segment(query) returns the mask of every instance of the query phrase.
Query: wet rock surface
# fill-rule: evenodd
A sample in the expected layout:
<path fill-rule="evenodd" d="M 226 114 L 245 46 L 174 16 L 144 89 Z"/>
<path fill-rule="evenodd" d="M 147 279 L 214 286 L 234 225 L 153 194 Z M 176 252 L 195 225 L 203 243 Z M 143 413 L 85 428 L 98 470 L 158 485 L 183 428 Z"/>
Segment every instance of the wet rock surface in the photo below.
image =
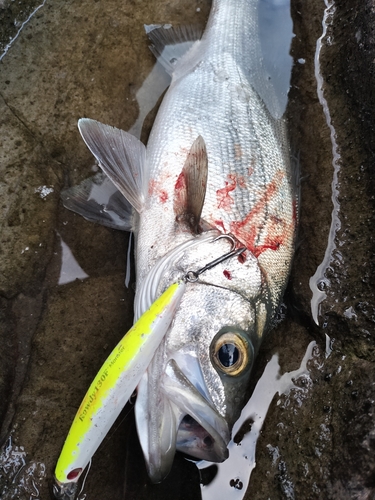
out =
<path fill-rule="evenodd" d="M 0 397 L 1 439 L 4 446 L 0 461 L 0 488 L 2 498 L 49 498 L 54 467 L 73 417 L 90 382 L 113 347 L 131 325 L 133 292 L 124 287 L 127 235 L 89 223 L 64 209 L 59 200 L 60 190 L 93 174 L 97 166 L 77 133 L 77 118 L 87 116 L 129 130 L 138 118 L 137 92 L 155 64 L 143 32 L 143 23 L 167 22 L 178 23 L 204 22 L 211 2 L 122 2 L 115 1 L 82 3 L 49 1 L 35 13 L 0 63 L 1 192 L 0 273 Z M 253 387 L 273 353 L 278 352 L 282 372 L 297 369 L 310 341 L 317 341 L 308 365 L 310 375 L 296 380 L 298 388 L 273 400 L 257 445 L 256 464 L 245 499 L 375 499 L 374 242 L 374 61 L 374 2 L 345 1 L 329 9 L 320 57 L 323 96 L 328 106 L 330 121 L 317 93 L 315 52 L 317 39 L 321 36 L 325 4 L 321 1 L 292 1 L 295 38 L 291 50 L 295 61 L 288 111 L 291 142 L 302 167 L 300 239 L 287 296 L 287 316 L 264 342 L 255 370 Z M 88 499 L 200 499 L 199 475 L 196 467 L 179 456 L 169 477 L 160 485 L 149 484 L 135 430 L 131 403 L 126 407 L 96 455 L 84 488 Z M 320 302 L 319 327 L 312 321 L 310 280 L 325 256 L 331 225 L 333 167 L 338 169 L 335 197 L 338 207 L 329 268 L 321 271 L 325 299 Z M 67 244 L 88 278 L 58 286 L 62 260 L 61 239 Z M 6 19 L 20 18 L 29 10 L 14 12 L 15 4 L 3 1 L 0 8 Z M 8 26 L 2 34 L 3 47 L 13 35 Z M 146 140 L 151 118 L 144 127 L 142 138 Z"/>
<path fill-rule="evenodd" d="M 290 285 L 291 316 L 262 348 L 271 352 L 276 349 L 284 359 L 283 370 L 290 370 L 286 354 L 291 348 L 295 359 L 308 334 L 317 341 L 314 357 L 310 364 L 310 378 L 305 381 L 306 390 L 293 392 L 288 396 L 276 397 L 270 409 L 257 449 L 257 465 L 251 480 L 248 498 L 317 499 L 375 499 L 374 423 L 375 382 L 374 349 L 374 179 L 374 105 L 372 88 L 374 84 L 374 2 L 341 2 L 328 7 L 322 2 L 307 2 L 293 1 L 292 8 L 295 36 L 291 49 L 295 62 L 288 112 L 291 139 L 298 152 L 301 166 L 301 220 L 300 243 L 296 253 Z M 329 238 L 332 209 L 332 190 L 337 207 L 331 235 L 332 251 L 322 272 L 320 286 L 326 295 L 319 305 L 319 328 L 311 321 L 309 280 L 323 260 Z M 324 102 L 319 102 L 316 77 L 316 41 L 322 35 L 324 12 L 327 29 L 320 52 L 320 69 Z M 323 335 L 328 335 L 333 350 L 326 349 Z M 330 183 L 334 177 L 334 167 L 338 169 L 333 191 Z M 296 323 L 303 327 L 302 334 L 297 335 Z"/>

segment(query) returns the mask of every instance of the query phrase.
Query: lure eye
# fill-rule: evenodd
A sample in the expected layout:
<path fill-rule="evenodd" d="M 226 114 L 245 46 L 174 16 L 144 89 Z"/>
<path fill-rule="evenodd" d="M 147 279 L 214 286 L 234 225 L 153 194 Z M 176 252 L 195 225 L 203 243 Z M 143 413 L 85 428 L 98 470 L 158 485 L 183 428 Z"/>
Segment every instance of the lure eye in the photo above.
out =
<path fill-rule="evenodd" d="M 81 473 L 82 472 L 82 468 L 77 468 L 71 471 L 67 474 L 67 478 L 69 481 L 73 481 L 77 479 L 78 479 L 78 477 Z"/>
<path fill-rule="evenodd" d="M 244 369 L 247 368 L 249 361 L 249 353 L 248 342 L 239 334 L 231 332 L 227 332 L 222 334 L 220 337 L 216 338 L 211 346 L 211 357 L 216 368 L 228 375 L 235 376 L 241 374 Z"/>

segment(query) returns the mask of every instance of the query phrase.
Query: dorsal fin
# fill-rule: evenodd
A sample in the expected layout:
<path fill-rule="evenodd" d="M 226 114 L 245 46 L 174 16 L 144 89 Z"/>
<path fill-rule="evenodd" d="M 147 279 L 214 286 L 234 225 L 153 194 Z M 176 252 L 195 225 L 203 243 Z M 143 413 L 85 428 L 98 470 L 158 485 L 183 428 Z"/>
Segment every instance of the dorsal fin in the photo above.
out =
<path fill-rule="evenodd" d="M 177 222 L 184 225 L 188 225 L 189 229 L 196 234 L 199 232 L 199 224 L 204 202 L 206 192 L 208 169 L 208 164 L 207 153 L 205 143 L 202 137 L 199 135 L 192 145 L 181 173 L 178 178 L 175 187 L 174 208 Z"/>
<path fill-rule="evenodd" d="M 94 120 L 83 118 L 78 121 L 78 127 L 83 139 L 90 150 L 98 161 L 101 168 L 134 208 L 140 213 L 142 210 L 144 202 L 143 185 L 144 172 L 146 159 L 146 147 L 135 137 L 128 133 L 114 127 L 106 125 Z"/>
<path fill-rule="evenodd" d="M 183 55 L 187 53 L 192 46 L 201 38 L 203 31 L 202 27 L 193 25 L 186 25 L 174 27 L 170 24 L 159 25 L 158 23 L 153 25 L 145 25 L 145 30 L 148 37 L 152 43 L 150 49 L 158 60 L 170 75 L 173 73 L 177 62 L 181 59 Z"/>

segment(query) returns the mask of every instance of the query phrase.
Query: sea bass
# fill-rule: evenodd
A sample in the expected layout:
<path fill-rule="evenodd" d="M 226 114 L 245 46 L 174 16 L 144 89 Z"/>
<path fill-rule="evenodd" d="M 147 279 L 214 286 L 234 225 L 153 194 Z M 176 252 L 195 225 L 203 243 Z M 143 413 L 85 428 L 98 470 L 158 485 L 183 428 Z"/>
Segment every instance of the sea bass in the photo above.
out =
<path fill-rule="evenodd" d="M 226 459 L 231 429 L 241 410 L 254 361 L 265 333 L 269 330 L 286 286 L 293 254 L 296 223 L 296 198 L 285 127 L 272 86 L 263 68 L 258 31 L 257 0 L 214 0 L 207 26 L 201 38 L 195 41 L 189 28 L 174 29 L 169 25 L 147 27 L 153 51 L 172 76 L 171 84 L 161 104 L 146 148 L 139 140 L 125 132 L 89 119 L 80 119 L 79 126 L 82 137 L 112 183 L 110 203 L 96 198 L 86 184 L 76 200 L 72 193 L 65 195 L 65 205 L 93 220 L 100 220 L 110 226 L 134 231 L 136 242 L 136 272 L 135 321 L 175 281 L 186 279 L 186 289 L 170 326 L 138 386 L 135 410 L 138 433 L 151 480 L 158 483 L 168 474 L 176 449 L 198 459 L 220 462 Z M 121 213 L 117 189 L 131 205 L 131 210 Z M 243 248 L 234 258 L 223 260 L 219 258 L 232 250 Z M 82 207 L 88 197 L 91 204 L 88 211 Z M 95 215 L 95 203 L 100 208 Z"/>

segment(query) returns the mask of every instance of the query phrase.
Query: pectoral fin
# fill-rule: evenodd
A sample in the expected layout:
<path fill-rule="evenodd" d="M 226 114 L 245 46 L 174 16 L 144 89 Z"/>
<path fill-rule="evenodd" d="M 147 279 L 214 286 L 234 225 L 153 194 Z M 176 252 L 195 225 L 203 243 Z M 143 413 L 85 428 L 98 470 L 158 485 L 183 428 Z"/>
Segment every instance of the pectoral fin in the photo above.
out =
<path fill-rule="evenodd" d="M 138 213 L 142 211 L 144 200 L 143 182 L 146 159 L 146 147 L 135 137 L 128 133 L 114 127 L 108 126 L 94 120 L 83 118 L 78 121 L 78 127 L 83 139 L 90 150 L 99 162 L 100 166 L 105 173 Z"/>
<path fill-rule="evenodd" d="M 189 152 L 184 166 L 175 186 L 174 210 L 176 215 L 176 219 L 178 223 L 188 226 L 192 232 L 196 234 L 200 232 L 199 225 L 206 192 L 208 169 L 208 163 L 206 147 L 203 139 L 200 135 L 194 142 Z"/>

